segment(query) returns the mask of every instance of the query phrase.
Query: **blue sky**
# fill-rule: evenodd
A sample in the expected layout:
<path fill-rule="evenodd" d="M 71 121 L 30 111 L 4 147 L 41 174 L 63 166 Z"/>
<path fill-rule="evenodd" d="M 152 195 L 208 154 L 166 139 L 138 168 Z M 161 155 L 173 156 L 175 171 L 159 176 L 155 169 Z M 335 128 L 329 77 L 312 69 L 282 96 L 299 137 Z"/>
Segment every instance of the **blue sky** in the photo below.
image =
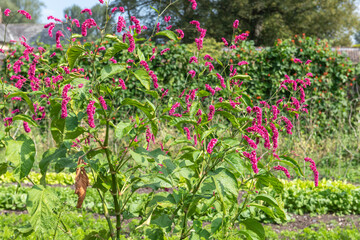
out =
<path fill-rule="evenodd" d="M 63 19 L 62 18 L 64 17 L 63 12 L 64 9 L 75 4 L 81 7 L 82 8 L 90 8 L 96 4 L 100 3 L 99 2 L 98 0 L 44 0 L 42 1 L 45 5 L 45 6 L 42 10 L 42 15 L 40 19 L 41 24 L 42 23 L 47 23 L 47 16 L 52 15 L 57 18 Z"/>

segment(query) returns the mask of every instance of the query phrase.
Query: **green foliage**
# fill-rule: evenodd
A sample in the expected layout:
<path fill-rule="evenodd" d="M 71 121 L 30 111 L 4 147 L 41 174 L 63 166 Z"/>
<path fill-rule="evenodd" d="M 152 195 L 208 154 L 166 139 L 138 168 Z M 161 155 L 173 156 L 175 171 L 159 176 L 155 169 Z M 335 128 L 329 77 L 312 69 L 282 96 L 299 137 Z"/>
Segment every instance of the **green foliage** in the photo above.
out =
<path fill-rule="evenodd" d="M 285 205 L 288 211 L 293 213 L 300 214 L 310 213 L 321 214 L 331 213 L 342 214 L 359 214 L 360 194 L 360 189 L 353 185 L 344 183 L 340 181 L 327 181 L 323 180 L 319 182 L 319 187 L 315 188 L 311 182 L 304 182 L 297 180 L 290 184 L 286 184 L 285 190 L 282 196 Z"/>
<path fill-rule="evenodd" d="M 30 221 L 31 225 L 36 233 L 40 235 L 47 232 L 51 229 L 53 229 L 57 218 L 55 212 L 55 208 L 59 207 L 57 204 L 58 200 L 52 189 L 49 187 L 45 187 L 38 185 L 34 185 L 28 192 L 28 196 L 26 204 L 28 212 L 31 216 Z"/>
<path fill-rule="evenodd" d="M 295 63 L 296 47 L 288 43 L 263 52 L 256 52 L 251 44 L 233 41 L 237 50 L 221 52 L 216 60 L 201 55 L 198 48 L 194 54 L 185 50 L 186 46 L 177 44 L 177 33 L 170 30 L 154 33 L 147 39 L 141 37 L 136 19 L 131 20 L 137 27 L 129 32 L 121 39 L 114 35 L 106 35 L 106 24 L 111 23 L 106 11 L 103 25 L 97 25 L 102 34 L 100 38 L 90 43 L 85 41 L 71 42 L 62 49 L 49 49 L 56 52 L 56 57 L 49 57 L 50 51 L 43 53 L 35 52 L 19 70 L 5 66 L 1 90 L 7 97 L 2 99 L 1 117 L 5 119 L 5 134 L 1 135 L 1 154 L 6 155 L 1 167 L 1 173 L 5 173 L 10 165 L 18 181 L 28 176 L 34 162 L 35 144 L 29 132 L 14 139 L 20 130 L 12 125 L 12 119 L 5 116 L 14 116 L 15 120 L 33 119 L 39 128 L 49 128 L 55 147 L 46 147 L 38 165 L 42 176 L 39 183 L 27 192 L 26 205 L 31 217 L 26 231 L 32 229 L 41 237 L 62 229 L 69 233 L 61 218 L 61 211 L 74 211 L 75 202 L 77 207 L 104 214 L 109 229 L 90 233 L 85 239 L 90 239 L 98 235 L 118 240 L 124 235 L 124 223 L 126 219 L 139 218 L 139 224 L 136 229 L 150 239 L 162 239 L 168 236 L 181 239 L 212 238 L 222 231 L 225 238 L 231 236 L 226 230 L 241 224 L 238 234 L 250 239 L 265 239 L 265 231 L 260 221 L 269 218 L 277 222 L 284 222 L 288 219 L 281 196 L 284 192 L 284 185 L 274 174 L 274 166 L 278 165 L 278 153 L 285 163 L 301 175 L 302 171 L 297 162 L 277 148 L 279 135 L 286 130 L 289 135 L 293 126 L 288 118 L 297 119 L 302 111 L 307 112 L 304 93 L 309 90 L 309 80 L 305 79 L 310 69 L 308 64 Z M 58 173 L 64 171 L 76 174 L 75 182 L 76 194 L 69 194 L 69 189 L 51 189 L 47 184 L 46 177 L 48 169 L 53 169 Z M 152 37 L 165 37 L 171 40 L 155 49 L 150 41 Z M 280 82 L 286 73 L 296 77 L 300 80 L 288 80 L 286 90 L 279 90 Z M 269 82 L 261 82 L 262 74 L 271 70 L 275 71 L 275 78 Z M 6 52 L 6 62 L 19 61 L 24 57 Z M 248 64 L 234 64 L 233 54 L 240 59 L 240 48 Z M 14 89 L 10 81 L 20 76 L 31 81 L 17 82 Z M 320 43 L 307 38 L 308 50 Z M 11 110 L 15 106 L 25 115 L 30 114 L 27 118 Z M 4 204 L 7 208 L 12 200 L 6 195 Z M 202 229 L 202 222 L 213 222 L 208 228 Z M 87 175 L 91 175 L 93 186 L 89 189 Z M 189 63 L 189 58 L 194 55 L 199 58 L 194 63 Z M 287 62 L 279 65 L 279 57 L 287 58 Z M 268 102 L 260 102 L 261 97 L 271 97 Z M 346 100 L 344 93 L 335 101 Z M 24 102 L 20 101 L 13 96 L 21 96 Z M 276 101 L 281 98 L 285 100 L 280 104 Z M 298 53 L 303 61 L 306 56 Z M 16 209 L 18 203 L 9 206 Z"/>
<path fill-rule="evenodd" d="M 10 139 L 6 140 L 5 162 L 7 162 L 9 166 L 14 169 L 14 177 L 19 181 L 25 177 L 29 174 L 33 165 L 35 158 L 36 149 L 33 140 L 29 136 L 25 135 L 20 135 L 16 140 Z"/>

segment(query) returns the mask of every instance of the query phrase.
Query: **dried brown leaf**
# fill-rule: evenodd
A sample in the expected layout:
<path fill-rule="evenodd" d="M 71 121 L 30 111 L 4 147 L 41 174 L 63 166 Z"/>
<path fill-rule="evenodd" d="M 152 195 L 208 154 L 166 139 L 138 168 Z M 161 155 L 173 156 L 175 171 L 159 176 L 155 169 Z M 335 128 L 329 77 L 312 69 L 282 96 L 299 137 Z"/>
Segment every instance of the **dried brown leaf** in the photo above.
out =
<path fill-rule="evenodd" d="M 75 194 L 79 195 L 78 196 L 77 208 L 81 208 L 81 207 L 86 195 L 86 190 L 89 185 L 89 179 L 87 175 L 84 167 L 81 167 L 76 169 L 75 186 Z M 78 165 L 83 164 L 85 164 L 84 163 L 83 159 L 79 158 L 78 163 Z"/>

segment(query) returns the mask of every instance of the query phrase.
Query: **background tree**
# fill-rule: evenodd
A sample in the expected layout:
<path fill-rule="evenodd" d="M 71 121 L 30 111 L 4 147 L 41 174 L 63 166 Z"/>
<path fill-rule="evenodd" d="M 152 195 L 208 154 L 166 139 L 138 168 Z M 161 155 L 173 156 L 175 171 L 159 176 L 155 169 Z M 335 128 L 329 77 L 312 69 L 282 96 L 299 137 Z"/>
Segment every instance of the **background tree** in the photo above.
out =
<path fill-rule="evenodd" d="M 359 28 L 360 23 L 357 8 L 358 0 L 305 0 L 301 1 L 289 0 L 197 0 L 198 6 L 197 11 L 192 11 L 191 6 L 188 0 L 180 0 L 179 2 L 171 6 L 166 14 L 172 16 L 171 24 L 175 27 L 181 26 L 185 26 L 185 42 L 192 42 L 197 35 L 192 34 L 197 30 L 187 23 L 193 20 L 197 20 L 201 22 L 201 26 L 207 29 L 207 36 L 215 38 L 218 42 L 223 37 L 229 39 L 232 34 L 231 25 L 235 19 L 239 19 L 241 31 L 250 31 L 250 39 L 255 41 L 256 45 L 272 45 L 277 38 L 287 38 L 295 35 L 304 33 L 309 36 L 334 40 L 334 44 L 346 46 L 351 45 L 351 37 Z M 112 5 L 115 6 L 124 6 L 127 11 L 128 17 L 132 15 L 141 16 L 144 22 L 153 21 L 157 15 L 155 11 L 143 10 L 150 5 L 162 10 L 169 1 L 162 3 L 156 0 L 115 0 Z"/>
<path fill-rule="evenodd" d="M 35 23 L 39 22 L 41 15 L 41 8 L 45 6 L 43 2 L 39 0 L 0 0 L 0 7 L 3 11 L 7 8 L 14 12 L 20 9 L 25 10 L 31 14 L 32 18 L 31 20 L 25 19 L 27 18 L 20 14 L 14 14 L 14 16 L 9 19 L 9 23 Z"/>

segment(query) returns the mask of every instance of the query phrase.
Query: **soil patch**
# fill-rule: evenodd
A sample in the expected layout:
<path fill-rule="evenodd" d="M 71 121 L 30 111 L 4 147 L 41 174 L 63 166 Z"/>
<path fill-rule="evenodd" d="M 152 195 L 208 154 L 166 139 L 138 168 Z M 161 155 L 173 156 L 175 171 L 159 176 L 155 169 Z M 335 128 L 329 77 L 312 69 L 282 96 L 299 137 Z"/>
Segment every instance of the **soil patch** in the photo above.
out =
<path fill-rule="evenodd" d="M 310 216 L 309 214 L 301 215 L 290 215 L 293 220 L 287 223 L 282 225 L 272 224 L 266 224 L 272 227 L 272 230 L 278 233 L 285 231 L 298 231 L 311 226 L 316 229 L 318 224 L 322 224 L 322 223 L 326 224 L 327 230 L 331 230 L 337 226 L 344 227 L 348 227 L 346 226 L 352 227 L 354 226 L 359 229 L 360 227 L 360 215 L 348 215 L 340 216 L 328 214 L 315 216 Z"/>

